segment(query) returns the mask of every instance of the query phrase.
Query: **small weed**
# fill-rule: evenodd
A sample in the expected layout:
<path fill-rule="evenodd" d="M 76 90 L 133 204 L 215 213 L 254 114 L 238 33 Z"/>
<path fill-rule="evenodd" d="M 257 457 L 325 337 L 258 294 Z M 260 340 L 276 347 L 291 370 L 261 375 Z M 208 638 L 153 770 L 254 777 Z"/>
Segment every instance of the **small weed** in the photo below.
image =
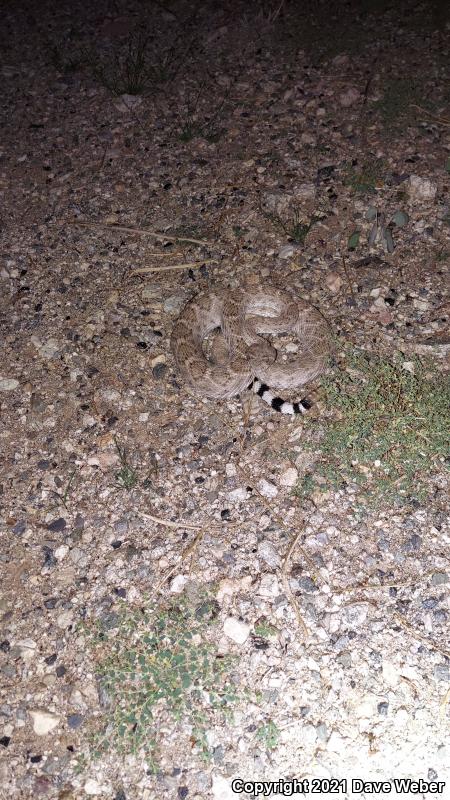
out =
<path fill-rule="evenodd" d="M 185 44 L 181 36 L 177 36 L 169 47 L 163 49 L 157 44 L 158 40 L 141 33 L 130 37 L 126 45 L 120 51 L 101 56 L 97 53 L 87 54 L 87 60 L 96 79 L 113 94 L 119 96 L 123 94 L 140 95 L 155 87 L 174 80 L 183 65 L 189 57 L 193 44 L 192 40 Z"/>
<path fill-rule="evenodd" d="M 383 184 L 384 180 L 384 165 L 381 159 L 370 158 L 360 165 L 354 162 L 347 167 L 344 183 L 356 192 L 363 193 L 373 192 Z"/>
<path fill-rule="evenodd" d="M 422 91 L 418 81 L 415 81 L 410 79 L 395 79 L 388 81 L 384 89 L 383 95 L 374 105 L 375 110 L 379 113 L 384 124 L 387 128 L 394 129 L 410 124 L 415 119 L 416 113 L 412 106 L 416 104 L 421 105 L 425 104 Z"/>
<path fill-rule="evenodd" d="M 273 750 L 278 744 L 279 739 L 280 731 L 276 724 L 271 720 L 266 723 L 261 725 L 258 729 L 256 734 L 259 741 L 269 750 Z"/>
<path fill-rule="evenodd" d="M 228 105 L 232 84 L 219 96 L 218 87 L 209 81 L 202 81 L 194 93 L 188 93 L 184 107 L 179 114 L 179 139 L 184 142 L 188 142 L 195 138 L 203 138 L 210 143 L 215 143 L 221 139 L 226 130 L 221 123 L 228 112 Z M 216 101 L 212 106 L 209 97 L 216 97 Z"/>
<path fill-rule="evenodd" d="M 68 498 L 75 478 L 76 473 L 76 469 L 73 469 L 69 477 L 65 488 L 62 494 L 60 492 L 52 491 L 51 494 L 55 500 L 55 504 L 48 511 L 55 509 L 61 504 L 63 505 L 66 510 L 68 510 L 67 503 Z"/>
<path fill-rule="evenodd" d="M 205 732 L 217 715 L 229 717 L 232 705 L 239 699 L 236 689 L 229 676 L 232 660 L 218 656 L 213 645 L 208 642 L 209 629 L 217 614 L 216 602 L 206 596 L 196 604 L 183 598 L 163 609 L 151 606 L 135 610 L 124 607 L 118 613 L 117 625 L 114 630 L 98 627 L 87 634 L 97 662 L 97 672 L 107 703 L 102 729 L 93 734 L 93 758 L 110 749 L 122 754 L 143 752 L 152 769 L 156 769 L 160 742 L 160 714 L 175 726 L 180 720 L 191 726 L 191 743 L 198 747 L 201 756 L 207 759 L 210 755 Z"/>
<path fill-rule="evenodd" d="M 137 471 L 130 466 L 127 459 L 126 449 L 121 447 L 114 436 L 114 440 L 121 464 L 121 468 L 116 472 L 115 477 L 119 487 L 131 491 L 138 483 L 138 476 Z"/>
<path fill-rule="evenodd" d="M 269 623 L 265 619 L 261 619 L 254 627 L 255 634 L 261 637 L 266 638 L 276 635 L 277 630 L 274 626 Z"/>
<path fill-rule="evenodd" d="M 303 500 L 309 498 L 312 494 L 317 488 L 317 484 L 314 478 L 313 474 L 308 472 L 300 479 L 294 491 L 294 492 L 299 498 Z"/>
<path fill-rule="evenodd" d="M 233 225 L 232 228 L 234 234 L 239 240 L 239 238 L 243 238 L 248 231 L 248 228 L 242 227 L 238 225 Z"/>
<path fill-rule="evenodd" d="M 328 427 L 320 444 L 320 455 L 314 471 L 317 481 L 311 474 L 307 474 L 294 492 L 303 498 L 316 489 L 343 488 L 350 485 L 355 489 L 362 505 L 399 504 L 424 500 L 428 493 L 428 478 L 432 472 L 442 465 L 447 455 L 450 435 L 449 413 L 450 401 L 450 384 L 441 377 L 430 379 L 419 359 L 412 362 L 412 370 L 354 349 L 347 356 L 347 368 L 331 380 L 324 380 L 324 388 L 328 403 L 336 409 L 339 418 Z M 317 443 L 305 445 L 310 449 L 317 449 Z"/>
<path fill-rule="evenodd" d="M 277 230 L 282 231 L 287 238 L 298 244 L 304 244 L 307 235 L 314 225 L 321 217 L 317 217 L 313 216 L 308 222 L 304 221 L 300 209 L 293 209 L 290 217 L 284 218 L 278 213 L 261 209 L 264 215 L 273 225 Z"/>
<path fill-rule="evenodd" d="M 54 68 L 63 74 L 70 74 L 75 72 L 83 66 L 84 62 L 84 57 L 82 51 L 77 49 L 72 49 L 68 46 L 65 46 L 53 43 L 49 43 L 48 45 L 51 62 Z"/>

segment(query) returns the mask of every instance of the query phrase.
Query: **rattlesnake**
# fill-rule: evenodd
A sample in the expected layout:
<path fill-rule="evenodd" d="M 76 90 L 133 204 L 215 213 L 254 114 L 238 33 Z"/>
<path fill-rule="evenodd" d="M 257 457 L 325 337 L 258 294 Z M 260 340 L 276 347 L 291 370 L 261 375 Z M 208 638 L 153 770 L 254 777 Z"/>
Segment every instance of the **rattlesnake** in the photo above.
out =
<path fill-rule="evenodd" d="M 171 347 L 178 370 L 187 385 L 198 395 L 218 399 L 229 398 L 250 387 L 273 408 L 285 414 L 305 413 L 312 404 L 305 398 L 292 404 L 274 395 L 273 390 L 299 390 L 324 371 L 330 348 L 330 328 L 324 317 L 312 306 L 288 292 L 270 285 L 239 289 L 217 289 L 197 295 L 185 306 L 175 324 L 171 337 Z M 263 335 L 292 333 L 299 343 L 301 349 L 294 359 L 287 361 L 277 358 L 278 352 Z"/>

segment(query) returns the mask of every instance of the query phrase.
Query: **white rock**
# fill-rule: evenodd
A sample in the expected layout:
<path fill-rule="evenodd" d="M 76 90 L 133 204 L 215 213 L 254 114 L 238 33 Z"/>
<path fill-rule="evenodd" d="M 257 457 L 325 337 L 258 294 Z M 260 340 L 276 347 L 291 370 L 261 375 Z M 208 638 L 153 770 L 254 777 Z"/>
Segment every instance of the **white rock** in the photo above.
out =
<path fill-rule="evenodd" d="M 408 713 L 405 708 L 400 708 L 395 715 L 395 722 L 396 726 L 403 728 L 406 726 L 409 719 L 409 717 Z"/>
<path fill-rule="evenodd" d="M 19 649 L 20 656 L 23 660 L 27 662 L 31 662 L 35 656 L 37 645 L 35 641 L 30 638 L 26 638 L 15 642 L 15 646 Z"/>
<path fill-rule="evenodd" d="M 115 100 L 114 105 L 120 112 L 124 113 L 130 110 L 139 106 L 142 102 L 142 98 L 138 96 L 124 93 L 119 97 Z"/>
<path fill-rule="evenodd" d="M 216 800 L 235 800 L 236 796 L 235 792 L 232 791 L 230 783 L 223 777 L 219 775 L 212 776 L 212 797 Z"/>
<path fill-rule="evenodd" d="M 264 597 L 269 598 L 273 598 L 279 595 L 279 585 L 277 577 L 274 575 L 266 574 L 261 577 L 260 583 L 258 589 L 258 595 Z"/>
<path fill-rule="evenodd" d="M 164 302 L 163 306 L 163 310 L 167 313 L 177 314 L 181 309 L 181 307 L 185 304 L 186 298 L 184 294 L 176 294 L 168 297 Z"/>
<path fill-rule="evenodd" d="M 225 470 L 227 477 L 233 477 L 237 474 L 236 465 L 231 462 L 230 462 L 225 465 Z"/>
<path fill-rule="evenodd" d="M 355 706 L 355 713 L 358 718 L 370 719 L 372 717 L 377 714 L 377 707 L 379 700 L 376 696 L 365 696 L 358 705 Z"/>
<path fill-rule="evenodd" d="M 303 726 L 301 737 L 302 741 L 306 746 L 315 744 L 317 739 L 317 734 L 316 729 L 312 724 L 308 724 Z"/>
<path fill-rule="evenodd" d="M 247 639 L 250 633 L 250 626 L 234 617 L 228 617 L 224 623 L 223 629 L 226 636 L 238 644 L 243 644 Z"/>
<path fill-rule="evenodd" d="M 57 616 L 56 621 L 59 628 L 64 629 L 71 625 L 73 621 L 73 614 L 71 610 L 66 610 Z"/>
<path fill-rule="evenodd" d="M 342 286 L 343 281 L 341 276 L 336 272 L 332 271 L 332 272 L 328 273 L 325 279 L 325 284 L 332 294 L 337 294 L 340 290 Z"/>
<path fill-rule="evenodd" d="M 272 483 L 262 478 L 258 483 L 258 488 L 262 495 L 270 499 L 276 497 L 278 493 L 277 487 Z"/>
<path fill-rule="evenodd" d="M 19 381 L 15 379 L 11 378 L 0 378 L 0 391 L 12 391 L 16 389 L 19 385 Z"/>
<path fill-rule="evenodd" d="M 402 363 L 402 369 L 414 375 L 415 373 L 415 363 L 406 361 Z"/>
<path fill-rule="evenodd" d="M 345 753 L 348 748 L 349 744 L 349 740 L 341 736 L 337 731 L 333 730 L 327 742 L 326 746 L 328 750 L 341 754 Z"/>
<path fill-rule="evenodd" d="M 175 576 L 172 580 L 170 584 L 170 592 L 175 594 L 179 594 L 182 592 L 188 581 L 188 576 L 181 574 Z"/>
<path fill-rule="evenodd" d="M 39 349 L 39 353 L 43 358 L 50 359 L 54 358 L 58 351 L 60 346 L 57 340 L 53 338 L 49 338 L 45 343 L 43 343 Z"/>
<path fill-rule="evenodd" d="M 59 716 L 44 709 L 37 709 L 29 712 L 33 722 L 33 729 L 36 734 L 40 736 L 46 735 L 55 729 L 60 724 L 60 718 Z"/>
<path fill-rule="evenodd" d="M 292 257 L 293 257 L 294 253 L 295 253 L 296 249 L 294 246 L 289 244 L 282 247 L 278 253 L 278 257 L 281 259 L 286 260 Z"/>
<path fill-rule="evenodd" d="M 280 485 L 287 487 L 291 487 L 295 485 L 298 479 L 298 472 L 294 467 L 290 467 L 280 475 Z"/>
<path fill-rule="evenodd" d="M 221 601 L 225 596 L 231 596 L 235 593 L 240 590 L 240 585 L 239 581 L 230 578 L 226 578 L 220 581 L 218 589 L 216 596 L 217 600 Z"/>
<path fill-rule="evenodd" d="M 246 500 L 248 495 L 247 491 L 244 487 L 240 487 L 233 490 L 228 493 L 228 500 L 231 502 L 237 502 L 241 501 Z"/>
<path fill-rule="evenodd" d="M 279 554 L 271 543 L 266 541 L 262 541 L 258 547 L 258 556 L 263 559 L 266 564 L 273 569 L 275 569 L 279 566 L 280 562 L 280 556 Z"/>
<path fill-rule="evenodd" d="M 366 620 L 368 612 L 369 604 L 361 602 L 363 603 L 354 603 L 350 605 L 343 609 L 343 616 L 347 624 L 353 627 L 358 627 L 362 625 Z"/>
<path fill-rule="evenodd" d="M 317 141 L 315 136 L 309 132 L 306 131 L 301 134 L 300 139 L 301 143 L 307 145 L 311 146 L 315 146 Z"/>
<path fill-rule="evenodd" d="M 109 787 L 104 785 L 93 779 L 88 779 L 84 785 L 84 790 L 87 795 L 92 796 L 101 795 L 106 796 L 109 791 Z"/>
<path fill-rule="evenodd" d="M 435 198 L 437 191 L 437 187 L 430 179 L 421 177 L 416 175 L 411 175 L 409 179 L 408 193 L 411 200 L 432 200 Z"/>
<path fill-rule="evenodd" d="M 314 183 L 302 183 L 296 191 L 296 195 L 304 199 L 314 199 L 316 195 L 316 187 Z"/>
<path fill-rule="evenodd" d="M 344 92 L 339 96 L 339 100 L 342 107 L 346 108 L 356 103 L 360 99 L 361 95 L 359 91 L 353 87 L 350 87 Z"/>
<path fill-rule="evenodd" d="M 383 677 L 388 686 L 393 687 L 397 686 L 399 682 L 400 678 L 400 674 L 398 669 L 395 664 L 384 660 L 382 667 L 382 671 Z"/>

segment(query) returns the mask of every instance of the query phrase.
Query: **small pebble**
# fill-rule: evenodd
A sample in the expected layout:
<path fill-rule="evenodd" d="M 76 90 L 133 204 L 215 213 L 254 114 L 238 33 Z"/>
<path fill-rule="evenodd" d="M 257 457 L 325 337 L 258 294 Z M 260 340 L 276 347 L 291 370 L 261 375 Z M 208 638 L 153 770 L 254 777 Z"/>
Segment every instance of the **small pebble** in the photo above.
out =
<path fill-rule="evenodd" d="M 223 629 L 226 636 L 238 644 L 243 644 L 247 639 L 250 633 L 250 626 L 234 617 L 228 617 L 224 623 Z"/>
<path fill-rule="evenodd" d="M 19 381 L 15 379 L 9 378 L 0 378 L 0 391 L 12 391 L 16 389 L 19 385 Z"/>

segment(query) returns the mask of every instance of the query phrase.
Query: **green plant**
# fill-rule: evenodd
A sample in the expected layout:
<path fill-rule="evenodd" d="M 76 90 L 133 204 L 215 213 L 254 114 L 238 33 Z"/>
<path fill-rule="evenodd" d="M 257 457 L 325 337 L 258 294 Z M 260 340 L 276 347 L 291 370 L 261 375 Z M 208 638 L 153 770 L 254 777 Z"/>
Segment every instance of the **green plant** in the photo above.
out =
<path fill-rule="evenodd" d="M 426 102 L 423 96 L 423 90 L 418 79 L 408 77 L 408 79 L 401 78 L 389 80 L 384 87 L 382 97 L 374 103 L 374 109 L 378 112 L 386 127 L 393 129 L 406 125 L 413 121 L 417 111 L 412 107 L 416 104 L 422 105 Z"/>
<path fill-rule="evenodd" d="M 314 225 L 321 217 L 313 215 L 309 221 L 305 221 L 301 213 L 300 209 L 296 208 L 291 211 L 290 215 L 284 218 L 276 212 L 261 210 L 264 215 L 273 225 L 276 229 L 283 232 L 286 237 L 298 244 L 303 244 L 307 235 Z"/>
<path fill-rule="evenodd" d="M 259 636 L 265 638 L 276 635 L 277 629 L 272 624 L 268 623 L 266 619 L 262 619 L 257 623 L 255 624 L 254 629 L 254 633 Z"/>
<path fill-rule="evenodd" d="M 296 489 L 296 493 L 304 497 L 306 493 L 315 489 L 344 488 L 350 485 L 355 489 L 362 505 L 377 505 L 381 503 L 401 504 L 425 499 L 429 490 L 429 475 L 443 465 L 448 452 L 449 432 L 450 384 L 441 377 L 430 378 L 424 366 L 416 359 L 405 367 L 397 359 L 394 363 L 358 350 L 351 350 L 346 357 L 346 367 L 333 378 L 324 381 L 324 390 L 328 403 L 335 408 L 338 418 L 327 427 L 320 445 L 320 455 L 314 470 L 315 482 L 311 474 L 307 475 Z M 310 449 L 317 449 L 317 443 L 304 443 Z"/>
<path fill-rule="evenodd" d="M 162 39 L 154 38 L 144 33 L 133 34 L 122 48 L 108 54 L 87 53 L 86 58 L 96 79 L 113 94 L 118 96 L 123 94 L 136 95 L 143 94 L 151 88 L 174 80 L 181 68 L 188 59 L 194 43 L 193 38 L 186 43 L 184 38 L 179 31 L 168 46 L 161 46 Z"/>
<path fill-rule="evenodd" d="M 210 143 L 215 143 L 222 137 L 226 130 L 221 123 L 227 110 L 232 84 L 228 86 L 222 94 L 218 94 L 218 86 L 211 81 L 204 80 L 198 86 L 196 92 L 187 94 L 184 108 L 179 112 L 179 139 L 184 142 L 188 142 L 197 137 L 203 138 Z M 211 106 L 210 97 L 217 98 Z"/>
<path fill-rule="evenodd" d="M 63 505 L 66 510 L 68 510 L 67 502 L 76 474 L 76 469 L 74 468 L 71 472 L 68 479 L 65 489 L 62 493 L 52 490 L 51 494 L 55 500 L 55 504 L 48 511 L 55 509 L 61 504 Z"/>
<path fill-rule="evenodd" d="M 262 742 L 267 749 L 270 750 L 274 749 L 278 744 L 279 739 L 280 731 L 276 724 L 270 719 L 268 722 L 261 725 L 259 727 L 256 734 L 259 741 Z"/>
<path fill-rule="evenodd" d="M 48 42 L 48 50 L 51 62 L 55 69 L 64 74 L 69 74 L 77 71 L 84 65 L 84 58 L 82 50 L 78 48 L 71 47 L 69 43 L 56 43 Z"/>
<path fill-rule="evenodd" d="M 346 170 L 346 174 L 344 178 L 344 183 L 358 193 L 362 193 L 373 192 L 382 185 L 384 178 L 384 162 L 380 159 L 372 158 L 368 158 L 361 164 L 355 162 L 348 166 Z"/>
<path fill-rule="evenodd" d="M 132 490 L 138 484 L 138 475 L 136 470 L 131 467 L 128 461 L 126 449 L 121 447 L 114 436 L 114 442 L 116 446 L 121 464 L 121 468 L 116 472 L 115 476 L 118 486 L 127 490 L 128 491 Z"/>
<path fill-rule="evenodd" d="M 216 601 L 205 596 L 196 603 L 183 598 L 162 609 L 151 605 L 138 609 L 122 608 L 117 615 L 117 628 L 104 630 L 98 625 L 90 632 L 89 641 L 94 651 L 100 684 L 108 700 L 102 727 L 93 734 L 93 758 L 111 748 L 121 754 L 143 752 L 152 768 L 157 766 L 161 714 L 175 726 L 181 719 L 192 726 L 191 742 L 196 745 L 204 759 L 210 756 L 205 732 L 217 714 L 228 717 L 232 706 L 238 699 L 238 692 L 229 677 L 232 660 L 218 656 L 213 645 L 208 641 L 209 629 L 217 614 Z"/>

